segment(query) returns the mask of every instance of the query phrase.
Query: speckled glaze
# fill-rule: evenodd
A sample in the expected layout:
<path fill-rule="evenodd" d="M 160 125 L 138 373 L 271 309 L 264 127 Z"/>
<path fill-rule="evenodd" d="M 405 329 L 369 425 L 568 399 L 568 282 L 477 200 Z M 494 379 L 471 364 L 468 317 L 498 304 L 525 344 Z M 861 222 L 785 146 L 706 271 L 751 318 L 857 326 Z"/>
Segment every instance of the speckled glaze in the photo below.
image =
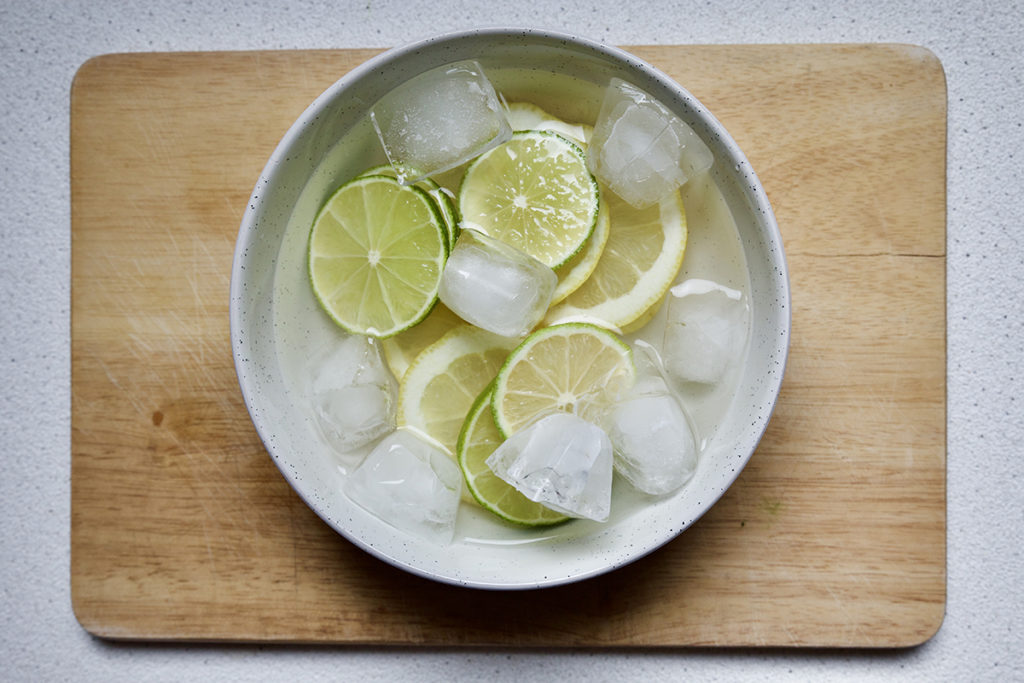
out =
<path fill-rule="evenodd" d="M 578 37 L 537 30 L 488 29 L 448 34 L 388 51 L 353 70 L 318 97 L 287 132 L 263 170 L 243 216 L 235 252 L 230 293 L 231 336 L 238 379 L 249 413 L 271 457 L 294 489 L 324 521 L 357 546 L 390 563 L 413 573 L 452 584 L 491 589 L 527 589 L 563 584 L 605 573 L 648 554 L 688 528 L 722 496 L 752 456 L 773 411 L 786 363 L 790 330 L 790 299 L 787 269 L 778 227 L 763 188 L 742 152 L 717 120 L 692 95 L 656 69 L 628 53 Z M 719 430 L 732 435 L 728 452 L 720 452 L 680 493 L 639 507 L 620 521 L 603 525 L 580 520 L 558 533 L 524 531 L 530 542 L 479 543 L 467 538 L 444 548 L 402 533 L 373 518 L 341 494 L 341 473 L 333 458 L 301 446 L 295 428 L 309 421 L 288 394 L 274 348 L 272 300 L 276 259 L 292 210 L 312 171 L 332 145 L 384 92 L 414 75 L 445 63 L 469 58 L 563 71 L 599 82 L 616 76 L 629 80 L 658 98 L 692 126 L 713 151 L 716 160 L 711 172 L 735 218 L 749 269 L 752 331 L 746 365 L 731 410 Z"/>

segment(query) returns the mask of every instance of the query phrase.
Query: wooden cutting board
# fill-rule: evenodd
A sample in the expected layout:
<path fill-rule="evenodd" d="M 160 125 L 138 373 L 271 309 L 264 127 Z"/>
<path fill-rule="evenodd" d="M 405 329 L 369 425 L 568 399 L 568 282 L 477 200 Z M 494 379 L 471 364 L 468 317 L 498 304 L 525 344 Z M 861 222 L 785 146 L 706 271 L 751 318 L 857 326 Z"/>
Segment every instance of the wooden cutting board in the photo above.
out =
<path fill-rule="evenodd" d="M 778 406 L 763 442 L 739 480 L 700 522 L 666 547 L 626 568 L 576 585 L 511 595 L 456 588 L 408 575 L 365 554 L 328 529 L 294 494 L 266 454 L 246 413 L 234 375 L 228 328 L 229 272 L 241 214 L 260 169 L 289 125 L 319 92 L 378 50 L 107 55 L 83 65 L 71 90 L 72 370 L 71 590 L 75 613 L 86 630 L 106 638 L 133 639 L 524 646 L 909 646 L 929 639 L 943 620 L 945 601 L 945 83 L 941 65 L 924 49 L 897 45 L 843 46 L 671 46 L 627 48 L 681 82 L 715 113 L 747 153 L 777 211 L 792 274 L 792 351 Z"/>

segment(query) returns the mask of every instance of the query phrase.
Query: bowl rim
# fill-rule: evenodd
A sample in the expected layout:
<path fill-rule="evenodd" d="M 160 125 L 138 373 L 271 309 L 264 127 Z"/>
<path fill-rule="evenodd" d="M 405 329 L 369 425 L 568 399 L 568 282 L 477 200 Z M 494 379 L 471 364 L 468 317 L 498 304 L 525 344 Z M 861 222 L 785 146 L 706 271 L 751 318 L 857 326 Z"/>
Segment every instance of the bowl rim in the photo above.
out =
<path fill-rule="evenodd" d="M 759 445 L 777 404 L 790 350 L 791 324 L 791 296 L 788 266 L 777 221 L 763 186 L 745 155 L 718 119 L 683 86 L 646 61 L 622 49 L 574 34 L 539 28 L 486 27 L 452 31 L 430 36 L 385 50 L 358 65 L 339 78 L 314 99 L 287 129 L 262 169 L 241 218 L 233 256 L 229 300 L 230 335 L 236 376 L 247 411 L 261 441 L 275 465 L 295 492 L 314 513 L 350 543 L 386 563 L 427 579 L 458 586 L 492 590 L 517 590 L 543 588 L 572 583 L 605 574 L 647 556 L 678 536 L 710 510 L 739 477 Z M 782 302 L 777 317 L 782 332 L 776 342 L 779 371 L 773 375 L 765 393 L 772 396 L 758 425 L 752 447 L 746 452 L 721 490 L 711 494 L 696 516 L 682 527 L 661 534 L 656 541 L 619 560 L 589 571 L 517 583 L 478 581 L 439 574 L 401 560 L 368 543 L 328 517 L 308 495 L 298 476 L 273 455 L 274 447 L 265 434 L 266 428 L 254 414 L 256 390 L 242 364 L 247 352 L 242 347 L 243 320 L 239 305 L 247 252 L 264 206 L 264 194 L 261 188 L 272 183 L 282 171 L 281 161 L 312 120 L 329 107 L 343 91 L 384 65 L 432 46 L 488 37 L 505 39 L 519 37 L 526 41 L 561 42 L 625 64 L 635 69 L 667 91 L 681 95 L 698 118 L 706 122 L 747 182 L 744 194 L 759 215 L 758 224 L 767 244 L 776 246 L 773 266 L 778 271 L 776 298 Z"/>

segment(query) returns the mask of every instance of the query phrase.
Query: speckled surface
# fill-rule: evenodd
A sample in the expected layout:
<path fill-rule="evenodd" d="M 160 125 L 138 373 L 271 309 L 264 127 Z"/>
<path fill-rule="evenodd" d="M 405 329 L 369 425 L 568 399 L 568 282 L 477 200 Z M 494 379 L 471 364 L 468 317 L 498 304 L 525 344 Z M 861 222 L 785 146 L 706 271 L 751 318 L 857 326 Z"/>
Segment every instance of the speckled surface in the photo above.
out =
<path fill-rule="evenodd" d="M 0 126 L 0 166 L 4 192 L 0 193 L 0 339 L 3 392 L 0 396 L 0 498 L 3 502 L 0 619 L 0 647 L 6 680 L 448 680 L 460 678 L 582 680 L 1020 680 L 1024 675 L 1019 645 L 1024 627 L 1024 582 L 1018 528 L 1024 519 L 1020 488 L 1024 374 L 1022 331 L 1024 256 L 1020 227 L 1024 214 L 1019 201 L 1024 65 L 1020 2 L 891 3 L 874 0 L 841 7 L 810 0 L 734 3 L 728 7 L 647 1 L 475 4 L 441 0 L 330 2 L 44 2 L 7 1 L 0 8 Z M 946 621 L 933 640 L 913 650 L 892 652 L 742 651 L 569 652 L 115 645 L 88 636 L 75 621 L 69 598 L 69 254 L 68 108 L 71 79 L 82 62 L 97 54 L 130 51 L 372 47 L 396 45 L 439 31 L 503 24 L 568 30 L 612 44 L 907 42 L 927 47 L 943 62 L 948 82 L 948 600 Z"/>

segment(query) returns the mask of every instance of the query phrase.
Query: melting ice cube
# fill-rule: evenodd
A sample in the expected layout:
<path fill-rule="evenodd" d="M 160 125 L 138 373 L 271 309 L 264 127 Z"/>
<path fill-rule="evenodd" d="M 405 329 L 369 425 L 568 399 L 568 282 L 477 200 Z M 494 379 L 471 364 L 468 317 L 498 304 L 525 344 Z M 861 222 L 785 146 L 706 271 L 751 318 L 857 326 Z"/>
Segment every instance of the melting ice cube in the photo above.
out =
<path fill-rule="evenodd" d="M 471 229 L 463 229 L 447 262 L 442 277 L 439 293 L 440 300 L 450 309 L 466 321 L 481 328 L 505 337 L 523 337 L 543 318 L 552 299 L 557 283 L 557 277 L 553 270 L 533 257 L 507 244 Z"/>
<path fill-rule="evenodd" d="M 748 321 L 747 307 L 741 292 L 707 280 L 691 279 L 671 288 L 664 339 L 664 363 L 669 374 L 680 381 L 714 384 L 722 378 L 729 366 L 739 358 L 746 344 Z"/>
<path fill-rule="evenodd" d="M 698 451 L 691 425 L 680 402 L 670 389 L 661 374 L 660 359 L 647 357 L 647 353 L 637 353 L 637 381 L 630 394 L 615 405 L 605 419 L 604 424 L 614 449 L 614 468 L 637 489 L 651 495 L 662 495 L 678 489 L 691 478 L 696 468 Z M 654 352 L 653 348 L 643 348 L 644 352 Z"/>
<path fill-rule="evenodd" d="M 713 163 L 712 153 L 690 127 L 659 102 L 642 90 L 615 77 L 609 85 L 590 141 L 588 165 L 592 173 L 618 195 L 636 208 L 644 208 L 658 202 L 697 174 L 707 170 Z"/>
<path fill-rule="evenodd" d="M 451 542 L 461 494 L 461 473 L 457 465 L 441 451 L 407 431 L 398 430 L 380 442 L 345 482 L 344 491 L 356 503 L 392 526 L 418 536 L 442 543 Z"/>
<path fill-rule="evenodd" d="M 602 429 L 573 414 L 556 413 L 544 417 L 507 439 L 485 462 L 491 470 L 530 499 L 564 514 L 604 522 L 609 516 L 612 479 L 612 447 L 608 437 Z"/>
<path fill-rule="evenodd" d="M 313 354 L 309 362 L 310 380 L 310 397 L 319 426 L 330 443 L 342 453 L 352 451 L 373 441 L 395 428 L 397 385 L 381 356 L 379 344 L 365 336 L 351 335 L 335 340 Z"/>
<path fill-rule="evenodd" d="M 449 64 L 430 70 L 407 81 L 390 92 L 373 105 L 370 116 L 388 159 L 395 168 L 399 181 L 405 184 L 415 183 L 426 177 L 452 168 L 506 141 L 512 133 L 497 94 L 477 61 L 469 60 Z"/>
<path fill-rule="evenodd" d="M 697 451 L 692 432 L 679 404 L 672 394 L 662 394 L 637 396 L 616 405 L 607 419 L 606 427 L 615 451 L 615 469 L 637 489 L 653 495 L 661 495 L 678 489 L 692 477 L 697 464 Z"/>

